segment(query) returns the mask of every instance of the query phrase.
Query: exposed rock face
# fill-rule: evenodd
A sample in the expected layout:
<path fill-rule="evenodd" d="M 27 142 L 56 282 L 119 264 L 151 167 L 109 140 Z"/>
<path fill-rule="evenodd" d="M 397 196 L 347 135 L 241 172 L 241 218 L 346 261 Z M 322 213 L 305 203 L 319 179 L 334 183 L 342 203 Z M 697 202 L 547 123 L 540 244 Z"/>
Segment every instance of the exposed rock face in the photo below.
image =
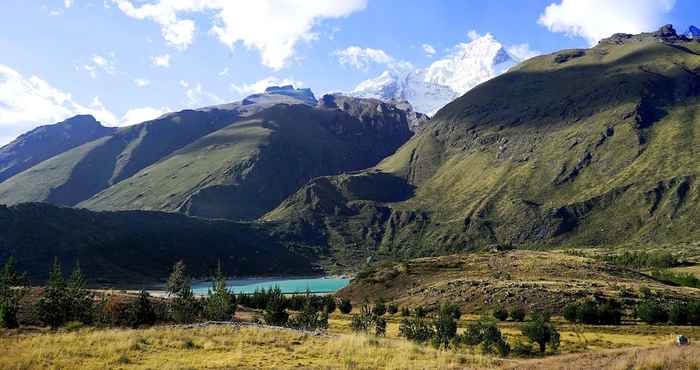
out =
<path fill-rule="evenodd" d="M 0 149 L 0 183 L 5 180 L 45 160 L 70 149 L 99 138 L 113 134 L 117 129 L 104 127 L 90 115 L 78 115 L 57 124 L 41 126 L 22 135 Z"/>

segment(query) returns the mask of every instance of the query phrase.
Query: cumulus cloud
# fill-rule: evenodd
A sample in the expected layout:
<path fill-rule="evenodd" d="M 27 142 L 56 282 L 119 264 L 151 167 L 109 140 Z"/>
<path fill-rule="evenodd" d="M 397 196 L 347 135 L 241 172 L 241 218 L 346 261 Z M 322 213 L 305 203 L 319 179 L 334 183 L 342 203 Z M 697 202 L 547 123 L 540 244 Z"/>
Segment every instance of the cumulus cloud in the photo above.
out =
<path fill-rule="evenodd" d="M 323 19 L 344 17 L 365 8 L 368 0 L 261 0 L 251 1 L 205 0 L 151 1 L 137 7 L 129 0 L 113 0 L 120 10 L 130 17 L 138 19 L 149 19 L 159 24 L 164 38 L 170 45 L 183 49 L 187 48 L 193 41 L 197 26 L 193 20 L 180 18 L 184 14 L 199 12 L 213 16 L 214 25 L 209 32 L 216 36 L 220 42 L 231 48 L 240 43 L 246 47 L 257 49 L 260 53 L 263 64 L 275 70 L 281 69 L 294 54 L 297 44 L 301 41 L 309 42 L 318 39 L 318 34 L 313 30 Z"/>
<path fill-rule="evenodd" d="M 167 68 L 170 67 L 170 55 L 168 54 L 163 54 L 165 55 L 155 56 L 151 58 L 152 64 L 155 66 Z"/>
<path fill-rule="evenodd" d="M 65 8 L 70 8 L 73 4 L 73 0 L 64 0 L 64 4 Z"/>
<path fill-rule="evenodd" d="M 98 97 L 94 98 L 90 104 L 84 105 L 75 101 L 70 94 L 54 87 L 42 79 L 36 76 L 26 77 L 8 66 L 0 65 L 0 127 L 8 127 L 25 130 L 32 128 L 39 124 L 51 123 L 60 121 L 77 114 L 91 114 L 105 124 L 115 124 L 118 120 L 105 106 Z"/>
<path fill-rule="evenodd" d="M 116 58 L 114 53 L 110 53 L 104 56 L 102 55 L 93 55 L 89 62 L 88 62 L 82 66 L 82 69 L 88 73 L 90 77 L 94 79 L 98 77 L 98 72 L 103 72 L 112 75 L 116 74 L 117 71 L 116 66 Z"/>
<path fill-rule="evenodd" d="M 436 52 L 436 50 L 432 45 L 428 44 L 422 44 L 422 48 L 428 57 L 432 57 Z"/>
<path fill-rule="evenodd" d="M 601 39 L 610 36 L 615 33 L 637 33 L 654 30 L 660 26 L 663 21 L 663 16 L 672 10 L 676 0 L 562 0 L 558 3 L 553 3 L 547 6 L 539 18 L 538 23 L 553 32 L 565 33 L 570 36 L 581 37 L 587 40 L 590 45 L 594 45 Z"/>
<path fill-rule="evenodd" d="M 506 48 L 509 54 L 510 54 L 518 60 L 523 61 L 531 58 L 541 54 L 539 51 L 530 49 L 529 43 L 520 44 L 512 45 Z"/>
<path fill-rule="evenodd" d="M 201 83 L 190 83 L 186 81 L 182 80 L 178 84 L 185 89 L 185 93 L 187 100 L 187 104 L 191 107 L 197 106 L 212 105 L 221 104 L 226 101 L 215 94 L 214 94 L 205 90 L 204 89 Z"/>
<path fill-rule="evenodd" d="M 150 81 L 146 79 L 142 79 L 138 78 L 134 80 L 135 85 L 138 87 L 145 87 L 149 85 L 150 85 Z"/>
<path fill-rule="evenodd" d="M 171 111 L 171 109 L 166 107 L 157 108 L 151 107 L 142 107 L 128 110 L 122 118 L 120 122 L 120 126 L 127 126 L 155 119 L 161 116 L 166 113 Z"/>
<path fill-rule="evenodd" d="M 415 68 L 410 62 L 398 60 L 391 56 L 381 49 L 365 48 L 355 46 L 351 46 L 344 49 L 336 50 L 333 54 L 337 57 L 339 64 L 360 70 L 367 71 L 371 65 L 375 64 L 380 65 L 384 65 L 395 70 L 402 70 Z"/>
<path fill-rule="evenodd" d="M 281 79 L 276 77 L 271 76 L 249 84 L 232 84 L 231 89 L 240 95 L 247 95 L 264 92 L 267 87 L 274 86 L 292 85 L 298 88 L 299 87 L 303 86 L 303 82 L 289 78 L 285 78 Z"/>

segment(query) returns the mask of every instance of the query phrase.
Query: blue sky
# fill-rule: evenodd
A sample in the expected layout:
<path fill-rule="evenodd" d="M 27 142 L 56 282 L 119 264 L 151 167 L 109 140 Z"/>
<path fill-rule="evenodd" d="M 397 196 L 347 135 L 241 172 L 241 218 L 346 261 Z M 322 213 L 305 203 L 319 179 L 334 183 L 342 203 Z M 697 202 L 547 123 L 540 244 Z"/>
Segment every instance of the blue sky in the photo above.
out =
<path fill-rule="evenodd" d="M 695 0 L 522 0 L 480 1 L 454 0 L 254 0 L 4 0 L 0 18 L 0 145 L 40 124 L 53 123 L 76 113 L 92 113 L 107 124 L 122 125 L 149 118 L 164 111 L 196 107 L 240 99 L 272 82 L 294 82 L 313 89 L 317 95 L 331 91 L 349 91 L 360 81 L 376 76 L 391 62 L 406 62 L 421 68 L 448 54 L 456 44 L 469 41 L 469 32 L 490 33 L 506 47 L 518 46 L 522 51 L 546 53 L 565 48 L 588 47 L 600 38 L 616 32 L 637 32 L 654 29 L 665 23 L 673 23 L 679 31 L 700 22 L 700 11 Z M 342 51 L 354 46 L 352 58 L 342 63 Z"/>

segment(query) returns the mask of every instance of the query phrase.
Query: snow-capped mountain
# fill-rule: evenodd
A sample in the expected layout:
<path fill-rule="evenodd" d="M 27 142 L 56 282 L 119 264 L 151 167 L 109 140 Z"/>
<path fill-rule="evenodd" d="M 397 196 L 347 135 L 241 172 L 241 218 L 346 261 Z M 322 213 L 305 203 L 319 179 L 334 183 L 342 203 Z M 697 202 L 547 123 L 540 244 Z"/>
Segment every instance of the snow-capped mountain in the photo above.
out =
<path fill-rule="evenodd" d="M 516 57 L 509 53 L 503 45 L 493 38 L 489 33 L 466 43 L 462 43 L 457 46 L 452 54 L 446 58 L 433 62 L 429 67 L 422 69 L 387 70 L 377 77 L 360 83 L 349 94 L 353 96 L 376 98 L 386 100 L 408 100 L 416 111 L 426 113 L 431 116 L 448 103 L 479 84 L 503 73 L 521 61 Z"/>

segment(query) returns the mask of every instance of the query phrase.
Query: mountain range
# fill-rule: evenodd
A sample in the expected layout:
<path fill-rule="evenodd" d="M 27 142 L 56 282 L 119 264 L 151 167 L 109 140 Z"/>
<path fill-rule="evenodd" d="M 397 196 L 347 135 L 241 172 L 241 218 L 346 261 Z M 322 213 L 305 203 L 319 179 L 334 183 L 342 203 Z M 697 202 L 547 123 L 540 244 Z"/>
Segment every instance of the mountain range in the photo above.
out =
<path fill-rule="evenodd" d="M 385 71 L 378 77 L 361 82 L 349 94 L 353 96 L 386 100 L 406 100 L 418 111 L 432 116 L 445 105 L 481 83 L 501 74 L 522 61 L 507 51 L 505 47 L 489 34 L 475 38 L 470 42 L 457 45 L 448 57 L 434 62 L 426 68 L 420 69 L 405 67 L 397 67 Z"/>
<path fill-rule="evenodd" d="M 700 216 L 699 168 L 695 151 L 700 145 L 700 57 L 700 39 L 678 34 L 669 24 L 657 31 L 635 35 L 615 34 L 589 49 L 568 49 L 530 59 L 514 66 L 497 48 L 486 48 L 507 72 L 485 81 L 443 107 L 412 133 L 410 119 L 417 116 L 407 103 L 335 94 L 316 99 L 309 90 L 278 86 L 235 103 L 172 113 L 141 124 L 119 129 L 82 144 L 73 140 L 62 152 L 37 163 L 0 183 L 0 202 L 11 206 L 0 209 L 0 224 L 8 231 L 0 236 L 0 259 L 15 253 L 21 265 L 33 272 L 53 255 L 74 257 L 110 265 L 110 271 L 132 271 L 147 279 L 148 257 L 159 269 L 183 254 L 202 272 L 217 258 L 231 259 L 231 271 L 255 273 L 250 258 L 275 261 L 261 264 L 260 273 L 299 271 L 355 271 L 369 259 L 392 259 L 445 254 L 500 245 L 531 247 L 646 245 L 663 245 L 697 241 Z M 29 155 L 4 149 L 6 163 L 20 163 Z M 433 73 L 446 84 L 468 83 L 458 77 Z M 131 268 L 128 258 L 114 257 L 128 255 L 147 261 Z M 89 209 L 72 209 L 25 202 L 43 202 Z M 187 235 L 202 232 L 213 235 L 209 240 Z M 115 230 L 100 236 L 100 229 Z"/>

